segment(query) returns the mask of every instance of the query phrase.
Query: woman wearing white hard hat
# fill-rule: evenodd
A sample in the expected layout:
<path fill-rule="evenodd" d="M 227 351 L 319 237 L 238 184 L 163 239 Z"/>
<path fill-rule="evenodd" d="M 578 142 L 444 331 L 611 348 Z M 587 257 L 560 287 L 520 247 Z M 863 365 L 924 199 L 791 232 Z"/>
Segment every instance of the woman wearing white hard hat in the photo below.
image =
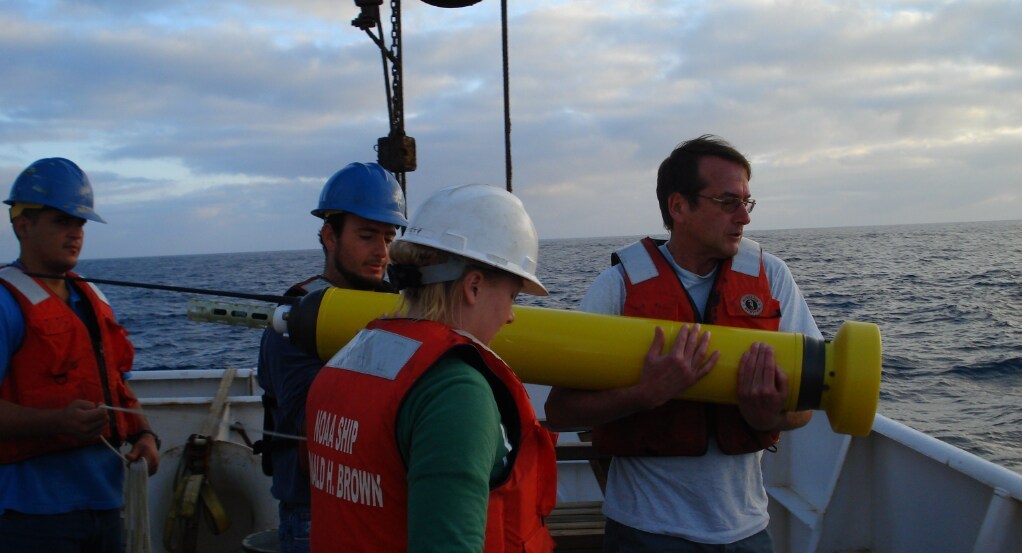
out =
<path fill-rule="evenodd" d="M 431 196 L 414 215 L 404 236 L 391 245 L 391 281 L 403 291 L 404 315 L 374 320 L 329 361 L 313 383 L 306 405 L 312 490 L 312 551 L 550 551 L 554 544 L 542 521 L 553 507 L 556 495 L 554 437 L 539 425 L 524 388 L 504 362 L 486 346 L 503 325 L 514 321 L 512 305 L 517 293 L 548 294 L 535 274 L 538 249 L 537 233 L 519 199 L 492 185 L 468 185 L 444 189 Z"/>

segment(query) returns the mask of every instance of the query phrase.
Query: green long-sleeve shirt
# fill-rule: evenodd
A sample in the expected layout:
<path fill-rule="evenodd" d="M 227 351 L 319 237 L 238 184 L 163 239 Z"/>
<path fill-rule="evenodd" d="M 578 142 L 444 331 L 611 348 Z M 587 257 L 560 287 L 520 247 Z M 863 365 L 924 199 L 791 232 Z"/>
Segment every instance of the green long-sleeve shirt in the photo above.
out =
<path fill-rule="evenodd" d="M 488 500 L 490 484 L 502 476 L 510 448 L 500 423 L 500 414 L 490 385 L 480 372 L 459 358 L 447 356 L 426 372 L 408 393 L 398 413 L 397 438 L 400 453 L 408 469 L 409 500 L 408 504 L 409 552 L 454 551 L 483 551 Z"/>

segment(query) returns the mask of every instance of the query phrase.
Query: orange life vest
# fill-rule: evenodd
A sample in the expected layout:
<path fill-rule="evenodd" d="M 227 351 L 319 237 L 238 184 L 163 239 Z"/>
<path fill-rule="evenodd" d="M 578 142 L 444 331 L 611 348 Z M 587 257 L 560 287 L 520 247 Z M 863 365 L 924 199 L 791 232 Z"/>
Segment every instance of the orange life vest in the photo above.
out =
<path fill-rule="evenodd" d="M 490 490 L 485 538 L 485 552 L 551 551 L 554 544 L 542 519 L 550 513 L 556 500 L 556 475 L 555 436 L 539 425 L 524 387 L 503 361 L 483 345 L 441 323 L 403 319 L 375 320 L 362 331 L 324 367 L 314 382 L 307 400 L 307 429 L 313 516 L 328 523 L 311 525 L 312 550 L 394 552 L 408 548 L 406 468 L 396 442 L 396 423 L 402 400 L 417 380 L 443 356 L 455 350 L 487 376 L 501 409 L 511 447 L 508 477 Z"/>
<path fill-rule="evenodd" d="M 124 382 L 124 374 L 131 369 L 134 351 L 125 329 L 118 324 L 104 295 L 91 284 L 77 287 L 95 315 L 101 346 L 98 352 L 94 347 L 88 328 L 69 306 L 41 282 L 25 274 L 14 265 L 0 269 L 0 281 L 18 302 L 25 321 L 25 334 L 21 346 L 13 355 L 6 375 L 0 387 L 0 398 L 22 406 L 44 409 L 62 409 L 77 398 L 122 408 L 138 408 L 138 401 Z M 25 437 L 0 440 L 0 463 L 13 463 L 46 453 L 97 443 L 81 441 L 69 435 L 58 434 L 41 437 Z M 102 435 L 116 445 L 143 429 L 138 415 L 110 410 L 110 424 Z"/>
<path fill-rule="evenodd" d="M 780 321 L 780 304 L 771 295 L 759 244 L 744 238 L 737 256 L 721 264 L 701 321 L 693 301 L 653 239 L 648 237 L 617 252 L 614 260 L 623 263 L 625 271 L 626 299 L 622 315 L 777 331 Z M 721 450 L 727 454 L 751 453 L 774 445 L 779 439 L 779 432 L 761 432 L 749 427 L 736 406 L 711 404 L 682 400 L 672 400 L 657 408 L 635 414 L 595 427 L 593 433 L 593 446 L 603 452 L 620 456 L 700 456 L 706 454 L 710 434 L 714 435 Z"/>

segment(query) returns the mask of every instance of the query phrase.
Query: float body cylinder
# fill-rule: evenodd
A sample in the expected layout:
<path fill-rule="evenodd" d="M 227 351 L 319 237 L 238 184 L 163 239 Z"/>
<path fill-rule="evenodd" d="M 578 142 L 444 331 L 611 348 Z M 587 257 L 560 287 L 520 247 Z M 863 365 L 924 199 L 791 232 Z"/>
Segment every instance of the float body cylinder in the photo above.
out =
<path fill-rule="evenodd" d="M 712 334 L 708 350 L 721 352 L 713 370 L 679 396 L 683 399 L 724 404 L 737 404 L 737 376 L 740 357 L 755 341 L 770 345 L 774 350 L 775 361 L 788 378 L 788 393 L 784 410 L 824 410 L 835 432 L 865 437 L 870 431 L 878 403 L 881 374 L 881 342 L 879 329 L 875 324 L 849 321 L 842 324 L 832 342 L 797 334 L 710 325 L 701 326 Z M 576 311 L 520 306 L 514 306 L 515 322 L 504 326 L 489 345 L 524 382 L 578 389 L 598 390 L 632 386 L 640 380 L 642 365 L 657 326 L 665 332 L 665 352 L 685 322 L 593 314 Z M 400 306 L 399 295 L 329 288 L 307 295 L 296 305 L 279 307 L 272 323 L 276 331 L 288 333 L 292 342 L 327 361 L 370 321 L 384 314 L 396 314 Z"/>

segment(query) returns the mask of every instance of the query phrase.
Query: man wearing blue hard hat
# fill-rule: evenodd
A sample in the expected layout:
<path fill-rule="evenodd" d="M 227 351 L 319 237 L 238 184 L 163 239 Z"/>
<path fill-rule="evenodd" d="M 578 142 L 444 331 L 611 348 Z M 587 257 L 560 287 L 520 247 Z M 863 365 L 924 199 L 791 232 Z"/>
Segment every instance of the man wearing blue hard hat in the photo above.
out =
<path fill-rule="evenodd" d="M 121 553 L 121 512 L 124 501 L 125 464 L 118 451 L 123 443 L 131 446 L 124 458 L 130 463 L 144 458 L 150 475 L 157 470 L 159 441 L 140 412 L 139 402 L 124 381 L 133 361 L 133 348 L 104 295 L 93 285 L 64 279 L 75 268 L 83 245 L 86 220 L 105 222 L 93 210 L 93 191 L 88 178 L 78 166 L 65 158 L 48 158 L 35 161 L 18 176 L 5 203 L 11 206 L 10 219 L 21 250 L 17 261 L 0 269 L 0 543 L 4 552 L 69 552 Z"/>
<path fill-rule="evenodd" d="M 376 163 L 352 163 L 335 173 L 324 185 L 316 208 L 310 213 L 324 221 L 318 236 L 326 257 L 323 272 L 291 287 L 286 295 L 300 296 L 332 286 L 350 289 L 387 292 L 393 291 L 384 278 L 389 260 L 388 249 L 398 232 L 408 225 L 404 195 L 396 178 Z M 262 337 L 258 366 L 259 381 L 265 392 L 263 399 L 265 409 L 264 428 L 279 434 L 303 435 L 305 426 L 305 402 L 310 385 L 324 364 L 318 357 L 308 354 L 269 328 Z M 264 472 L 273 476 L 271 492 L 279 502 L 280 525 L 278 530 L 281 553 L 304 553 L 309 552 L 310 494 L 304 442 L 267 434 L 259 446 L 263 459 Z"/>

